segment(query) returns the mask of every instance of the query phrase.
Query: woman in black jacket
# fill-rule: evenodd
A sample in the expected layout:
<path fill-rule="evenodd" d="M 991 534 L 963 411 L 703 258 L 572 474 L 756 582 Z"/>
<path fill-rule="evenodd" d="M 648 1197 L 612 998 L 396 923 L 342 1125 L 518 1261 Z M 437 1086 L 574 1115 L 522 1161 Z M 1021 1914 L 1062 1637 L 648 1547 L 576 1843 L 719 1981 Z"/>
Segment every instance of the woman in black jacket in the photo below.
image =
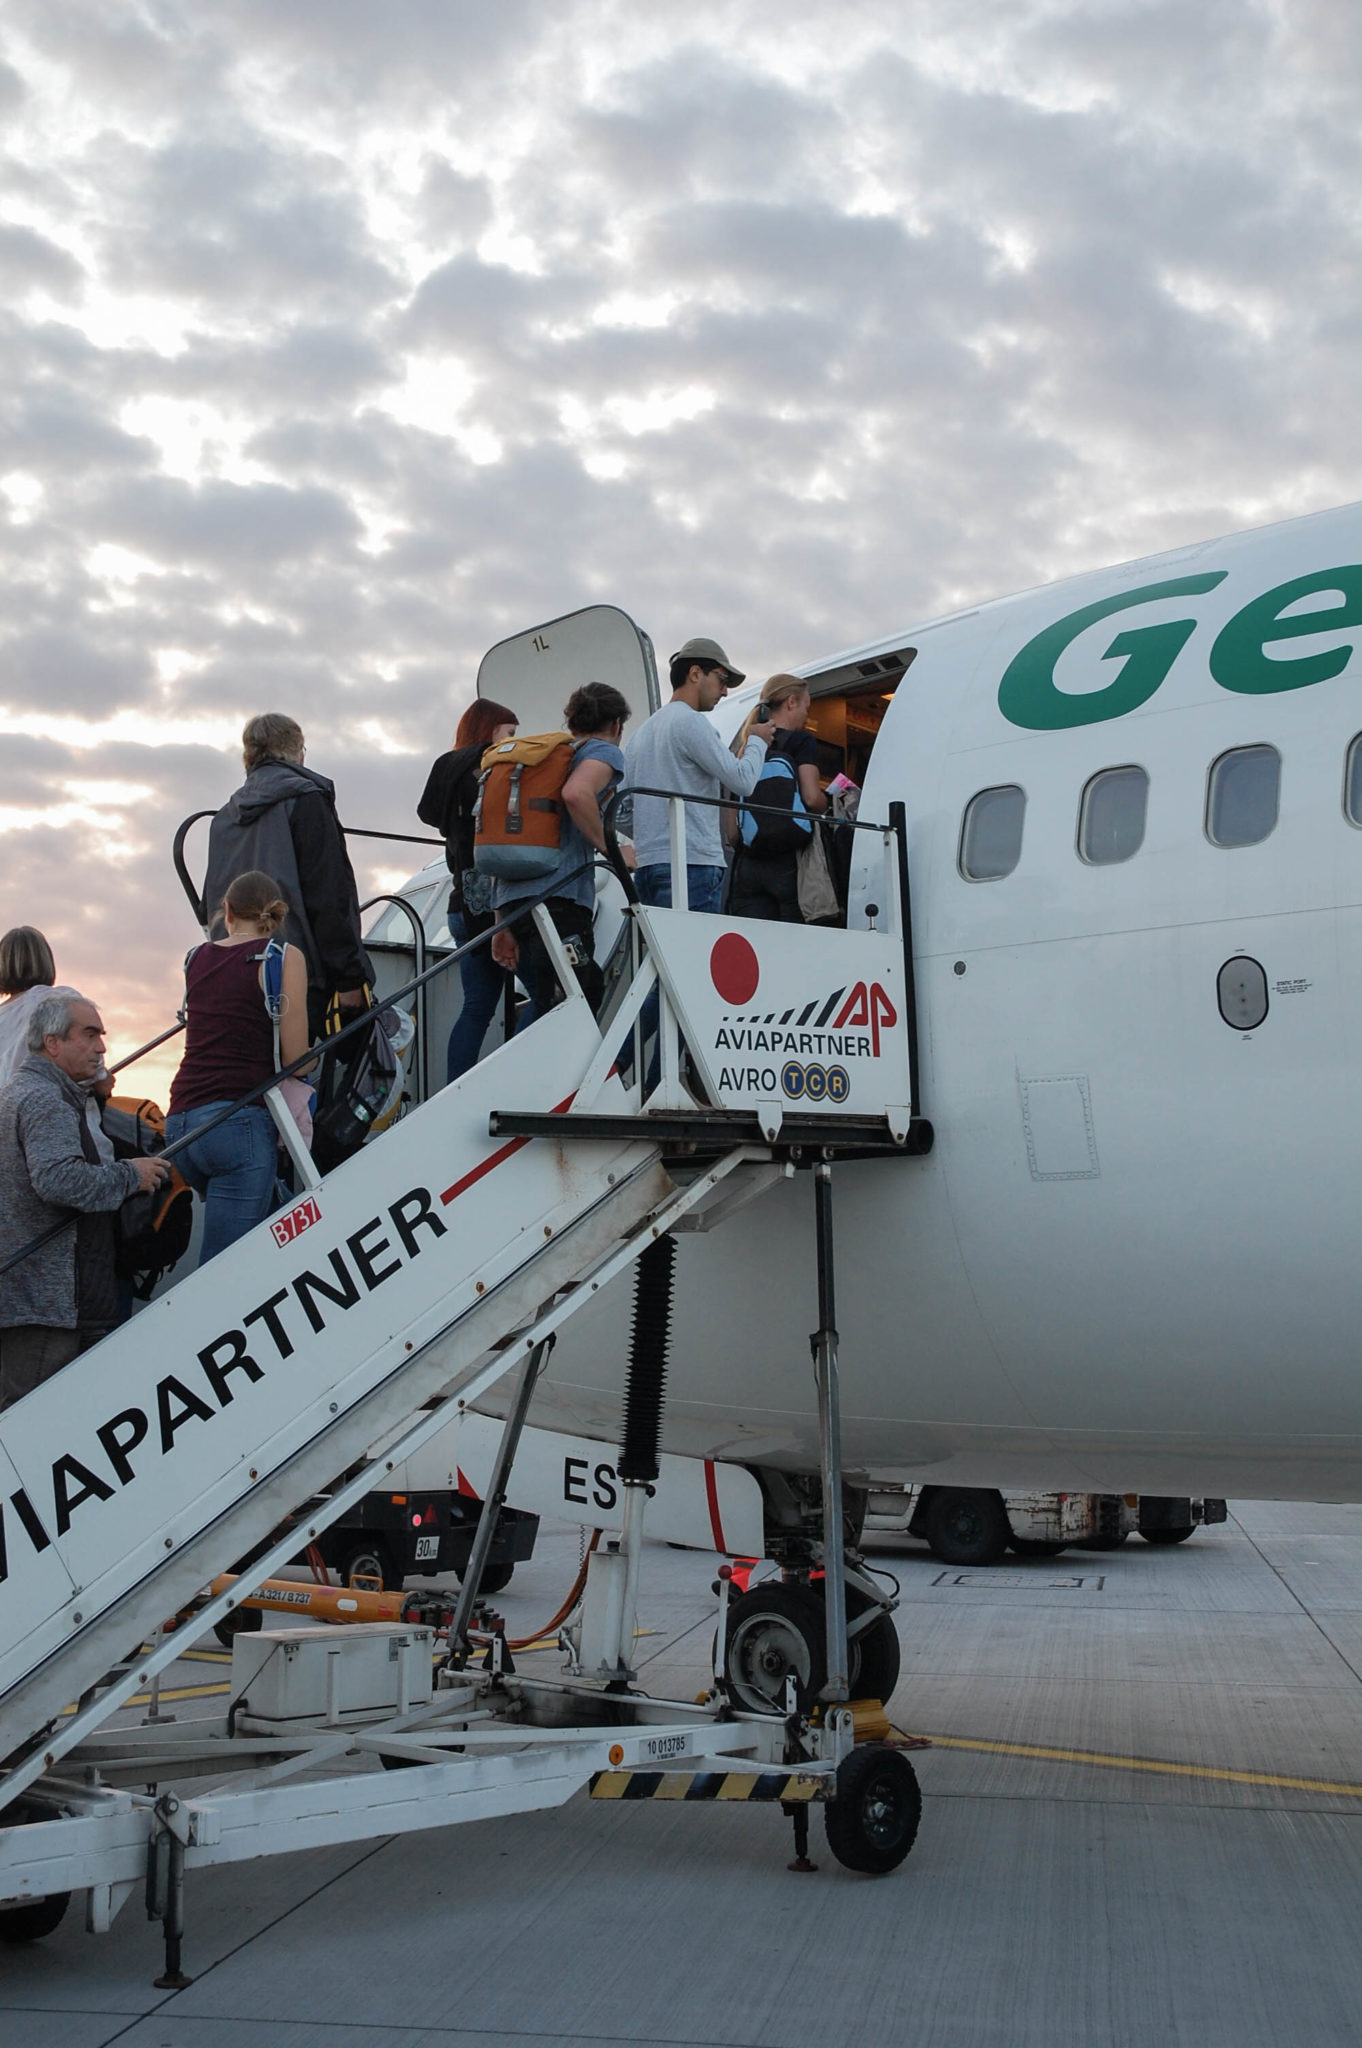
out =
<path fill-rule="evenodd" d="M 440 832 L 445 839 L 447 864 L 453 879 L 449 902 L 449 927 L 457 946 L 493 927 L 492 882 L 474 869 L 473 818 L 481 760 L 486 748 L 515 735 L 519 720 L 513 711 L 490 700 L 474 699 L 458 723 L 454 749 L 435 760 L 417 809 L 420 820 Z M 463 1005 L 449 1036 L 446 1080 L 453 1082 L 478 1062 L 486 1030 L 512 977 L 492 960 L 489 944 L 471 951 L 460 964 Z"/>

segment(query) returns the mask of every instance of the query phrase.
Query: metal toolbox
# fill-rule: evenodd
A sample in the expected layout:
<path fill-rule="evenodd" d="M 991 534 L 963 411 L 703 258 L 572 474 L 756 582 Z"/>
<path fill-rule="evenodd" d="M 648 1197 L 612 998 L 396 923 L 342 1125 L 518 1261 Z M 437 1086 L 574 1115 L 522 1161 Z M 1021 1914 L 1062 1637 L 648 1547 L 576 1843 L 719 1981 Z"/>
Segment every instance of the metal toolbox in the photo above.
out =
<path fill-rule="evenodd" d="M 405 1712 L 431 1700 L 433 1635 L 429 1627 L 375 1623 L 269 1630 L 237 1635 L 233 1641 L 232 1684 L 238 1723 L 337 1725 L 357 1718 Z"/>

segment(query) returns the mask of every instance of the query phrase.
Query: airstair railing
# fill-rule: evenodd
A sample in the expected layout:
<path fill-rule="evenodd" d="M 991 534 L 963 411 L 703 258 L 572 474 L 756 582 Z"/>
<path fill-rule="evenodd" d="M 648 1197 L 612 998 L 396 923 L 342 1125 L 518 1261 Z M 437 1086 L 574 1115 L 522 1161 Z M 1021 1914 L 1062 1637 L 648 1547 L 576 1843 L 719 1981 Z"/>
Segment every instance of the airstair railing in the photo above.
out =
<path fill-rule="evenodd" d="M 905 1025 L 909 1056 L 912 1118 L 919 1117 L 919 1039 L 912 927 L 912 904 L 907 846 L 907 811 L 903 801 L 891 801 L 887 823 L 858 819 L 829 820 L 839 828 L 874 834 L 883 841 L 898 902 L 905 994 Z M 669 850 L 672 875 L 686 870 L 685 805 L 721 810 L 739 809 L 756 816 L 770 816 L 789 822 L 789 810 L 758 804 L 731 795 L 712 797 L 641 785 L 629 785 L 613 793 L 602 814 L 607 858 L 631 905 L 641 902 L 632 871 L 622 857 L 618 834 L 620 806 L 640 795 L 666 800 L 669 807 Z M 681 891 L 681 902 L 673 889 L 673 908 L 689 910 L 688 891 Z M 867 902 L 864 912 L 870 921 L 881 914 L 879 906 Z M 814 816 L 811 821 L 815 829 L 824 821 Z"/>
<path fill-rule="evenodd" d="M 177 1035 L 185 1029 L 185 1018 L 181 1013 L 173 1024 L 105 1070 L 110 1078 L 135 1064 L 148 1054 Z"/>
<path fill-rule="evenodd" d="M 168 1145 L 156 1157 L 169 1161 L 229 1120 L 238 1110 L 263 1101 L 284 1080 L 305 1074 L 322 1059 L 369 1027 L 376 1016 L 405 1002 L 407 998 L 420 993 L 433 979 L 482 946 L 490 945 L 495 931 L 493 927 L 452 950 L 382 1000 L 361 1011 L 353 1021 L 307 1049 L 300 1057 L 279 1069 L 179 1139 Z M 73 1212 L 0 1262 L 1 1277 L 78 1221 L 78 1212 Z M 176 1034 L 183 1026 L 179 1022 L 121 1063 L 120 1067 Z M 544 893 L 517 902 L 517 914 L 532 913 L 548 899 Z M 595 867 L 594 859 L 573 870 L 568 880 Z"/>
<path fill-rule="evenodd" d="M 414 1006 L 416 1099 L 419 1105 L 429 1099 L 428 1014 L 427 987 L 423 984 L 418 990 Z M 398 893 L 380 893 L 366 900 L 359 907 L 361 916 L 376 905 L 385 903 L 393 906 L 405 914 L 412 933 L 413 964 L 418 977 L 424 974 L 426 963 L 426 935 L 423 921 L 410 900 Z"/>
<path fill-rule="evenodd" d="M 344 1027 L 247 1092 L 158 1155 L 168 1161 L 226 1121 L 240 1108 L 260 1102 L 283 1080 L 302 1074 L 368 1026 L 376 1015 L 421 994 L 432 979 L 491 941 L 495 926 L 450 951 Z M 888 824 L 859 820 L 837 821 L 883 838 L 893 862 L 901 911 L 906 1027 L 910 1058 L 911 1115 L 918 1118 L 918 1032 L 904 804 L 893 803 Z M 614 791 L 602 814 L 607 859 L 631 906 L 640 902 L 633 876 L 621 852 L 617 826 L 621 797 L 652 796 L 669 801 L 674 857 L 679 851 L 684 869 L 684 805 L 720 809 L 734 806 L 733 798 L 711 798 L 644 786 Z M 194 887 L 183 858 L 184 839 L 194 823 L 216 813 L 207 810 L 190 815 L 177 830 L 172 851 L 176 872 L 193 907 L 200 910 L 203 899 Z M 0 1262 L 1 1277 L 78 1220 L 73 1213 Z M 362 828 L 345 828 L 350 834 L 439 846 L 444 842 Z M 118 1071 L 183 1028 L 178 1023 L 118 1064 Z M 741 807 L 754 813 L 788 819 L 788 811 L 744 802 Z M 531 912 L 547 901 L 547 891 L 517 904 L 518 915 Z M 558 881 L 558 885 L 596 866 L 594 858 Z M 879 914 L 875 905 L 866 905 L 867 915 Z"/>
<path fill-rule="evenodd" d="M 190 874 L 184 855 L 185 842 L 192 827 L 203 820 L 217 815 L 216 809 L 205 809 L 189 815 L 178 826 L 172 844 L 172 860 L 175 871 L 198 923 L 206 929 L 209 922 L 208 908 L 202 890 L 196 886 Z M 416 845 L 443 847 L 445 841 L 424 835 L 414 835 L 370 828 L 340 827 L 346 837 L 363 837 Z"/>

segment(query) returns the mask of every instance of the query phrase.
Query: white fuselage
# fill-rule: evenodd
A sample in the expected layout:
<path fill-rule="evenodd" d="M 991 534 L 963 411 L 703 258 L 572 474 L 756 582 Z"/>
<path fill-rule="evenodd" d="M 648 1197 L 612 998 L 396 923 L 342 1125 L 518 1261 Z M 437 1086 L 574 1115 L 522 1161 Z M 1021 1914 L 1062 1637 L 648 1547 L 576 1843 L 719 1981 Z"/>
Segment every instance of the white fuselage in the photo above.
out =
<path fill-rule="evenodd" d="M 924 1113 L 937 1132 L 930 1158 L 842 1165 L 835 1172 L 843 1421 L 847 1467 L 971 1484 L 1362 1499 L 1362 1286 L 1356 1184 L 1362 1159 L 1362 834 L 1345 810 L 1345 764 L 1362 724 L 1362 566 L 1362 509 L 1344 509 L 1026 593 L 875 645 L 917 649 L 875 746 L 860 815 L 880 820 L 895 799 L 908 809 Z M 818 1462 L 808 1337 L 815 1320 L 811 1192 L 804 1176 L 682 1248 L 665 1442 L 673 1450 L 803 1469 Z M 610 1439 L 616 1429 L 629 1294 L 622 1288 L 568 1329 L 536 1406 L 536 1420 Z M 1277 824 L 1257 844 L 1215 845 L 1207 833 L 1207 772 L 1226 751 L 1263 744 L 1281 755 Z M 1095 866 L 1076 847 L 1080 800 L 1093 775 L 1128 764 L 1149 775 L 1144 841 L 1130 859 Z M 1008 785 L 1026 796 L 1020 858 L 998 880 L 967 881 L 959 867 L 963 810 L 977 791 Z M 1254 1029 L 1225 1021 L 1217 974 L 1236 955 L 1262 964 L 1270 1006 Z M 853 872 L 851 923 L 862 921 L 866 887 Z M 1316 608 L 1323 624 L 1307 636 L 1290 621 Z"/>

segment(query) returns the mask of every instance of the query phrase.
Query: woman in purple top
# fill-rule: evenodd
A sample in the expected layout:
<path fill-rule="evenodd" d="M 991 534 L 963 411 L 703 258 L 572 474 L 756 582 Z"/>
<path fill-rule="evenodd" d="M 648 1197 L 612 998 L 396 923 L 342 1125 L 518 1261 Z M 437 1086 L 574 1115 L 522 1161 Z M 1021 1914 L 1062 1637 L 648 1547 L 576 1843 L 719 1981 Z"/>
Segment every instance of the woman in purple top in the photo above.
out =
<path fill-rule="evenodd" d="M 193 949 L 186 962 L 186 1036 L 184 1056 L 172 1086 L 165 1138 L 171 1145 L 211 1119 L 276 1072 L 273 1024 L 265 1003 L 263 962 L 266 947 L 289 913 L 274 880 L 260 871 L 249 871 L 231 882 L 221 907 L 226 936 Z M 206 1202 L 200 1265 L 247 1233 L 269 1213 L 274 1201 L 277 1143 L 273 1119 L 262 1101 L 243 1106 L 176 1157 L 181 1173 Z M 306 960 L 297 947 L 285 945 L 282 966 L 283 1008 L 279 1026 L 281 1064 L 288 1065 L 308 1048 Z"/>

